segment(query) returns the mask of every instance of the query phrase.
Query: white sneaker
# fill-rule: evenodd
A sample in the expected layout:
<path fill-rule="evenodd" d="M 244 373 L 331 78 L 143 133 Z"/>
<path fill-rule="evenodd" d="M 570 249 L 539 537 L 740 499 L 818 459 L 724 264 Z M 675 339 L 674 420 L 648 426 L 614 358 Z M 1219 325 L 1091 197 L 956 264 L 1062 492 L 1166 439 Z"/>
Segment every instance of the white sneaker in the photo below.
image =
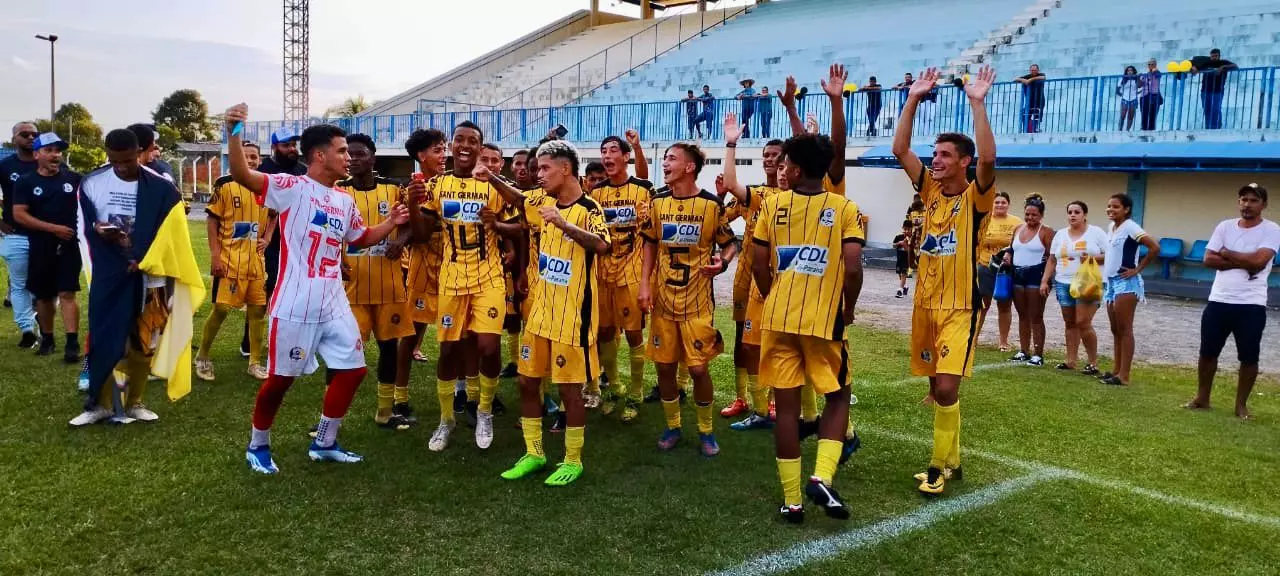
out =
<path fill-rule="evenodd" d="M 456 425 L 456 422 L 448 422 L 442 421 L 429 440 L 428 449 L 433 452 L 442 452 L 448 445 L 450 436 Z"/>
<path fill-rule="evenodd" d="M 247 369 L 247 374 L 259 380 L 265 380 L 269 377 L 269 373 L 266 367 L 259 364 L 250 364 Z"/>
<path fill-rule="evenodd" d="M 126 410 L 126 415 L 131 418 L 139 421 L 148 422 L 152 422 L 159 419 L 158 415 L 141 404 L 136 404 Z"/>
<path fill-rule="evenodd" d="M 104 407 L 97 407 L 91 410 L 87 410 L 83 412 L 76 417 L 69 421 L 69 425 L 75 427 L 80 427 L 95 424 L 108 418 L 113 414 Z"/>
<path fill-rule="evenodd" d="M 475 436 L 477 447 L 481 449 L 488 449 L 491 445 L 494 437 L 493 420 L 493 416 L 491 412 L 477 412 L 477 422 Z"/>
<path fill-rule="evenodd" d="M 200 380 L 207 381 L 214 381 L 215 379 L 214 365 L 211 359 L 195 359 L 195 374 Z"/>

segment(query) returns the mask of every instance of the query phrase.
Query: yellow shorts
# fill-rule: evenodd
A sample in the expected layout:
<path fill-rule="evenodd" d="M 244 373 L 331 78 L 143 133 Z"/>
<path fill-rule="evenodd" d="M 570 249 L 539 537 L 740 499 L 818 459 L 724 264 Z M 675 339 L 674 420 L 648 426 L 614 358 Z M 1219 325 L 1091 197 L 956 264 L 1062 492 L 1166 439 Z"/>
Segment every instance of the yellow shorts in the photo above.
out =
<path fill-rule="evenodd" d="M 930 377 L 943 374 L 971 377 L 977 339 L 977 327 L 980 309 L 937 310 L 914 308 L 912 318 L 910 362 L 912 375 Z"/>
<path fill-rule="evenodd" d="M 762 316 L 764 301 L 754 298 L 748 298 L 747 304 L 744 316 L 742 342 L 745 345 L 762 346 L 762 331 L 760 327 Z"/>
<path fill-rule="evenodd" d="M 600 367 L 597 348 L 594 344 L 584 347 L 555 342 L 541 336 L 526 332 L 521 335 L 521 345 L 518 366 L 518 374 L 531 378 L 550 378 L 553 384 L 582 384 L 599 376 Z"/>
<path fill-rule="evenodd" d="M 463 295 L 455 295 L 439 294 L 438 306 L 439 322 L 437 337 L 439 342 L 452 342 L 461 340 L 467 332 L 490 334 L 501 334 L 504 322 L 504 306 L 505 294 L 501 286 L 494 288 L 483 288 L 481 292 Z"/>
<path fill-rule="evenodd" d="M 783 389 L 796 388 L 810 382 L 818 393 L 824 395 L 837 391 L 849 384 L 849 359 L 845 343 L 812 336 L 770 331 L 761 331 L 760 379 L 775 388 Z"/>
<path fill-rule="evenodd" d="M 744 322 L 747 317 L 751 290 L 752 285 L 749 279 L 745 282 L 741 281 L 738 277 L 735 277 L 732 293 L 733 321 L 738 322 Z"/>
<path fill-rule="evenodd" d="M 266 306 L 265 279 L 245 280 L 222 278 L 214 278 L 213 285 L 215 303 L 224 305 L 237 309 L 246 305 L 259 306 Z"/>
<path fill-rule="evenodd" d="M 647 347 L 647 357 L 654 362 L 661 364 L 674 364 L 682 361 L 688 366 L 706 366 L 724 350 L 723 338 L 714 325 L 712 316 L 688 319 L 679 321 L 664 318 L 655 314 L 650 325 L 650 336 Z"/>
<path fill-rule="evenodd" d="M 361 341 L 367 341 L 372 333 L 375 340 L 382 341 L 392 340 L 412 335 L 415 331 L 410 316 L 405 314 L 405 306 L 402 302 L 388 304 L 368 304 L 362 305 L 356 304 L 350 305 L 358 327 Z"/>
<path fill-rule="evenodd" d="M 599 288 L 600 293 L 599 308 L 600 319 L 599 326 L 604 327 L 611 327 L 626 331 L 642 331 L 645 325 L 644 314 L 638 306 L 638 294 L 639 284 L 622 286 L 600 283 Z"/>
<path fill-rule="evenodd" d="M 416 296 L 411 294 L 406 300 L 405 305 L 405 314 L 410 317 L 413 323 L 428 325 L 435 324 L 437 320 L 437 312 L 439 299 L 437 294 L 420 294 Z"/>

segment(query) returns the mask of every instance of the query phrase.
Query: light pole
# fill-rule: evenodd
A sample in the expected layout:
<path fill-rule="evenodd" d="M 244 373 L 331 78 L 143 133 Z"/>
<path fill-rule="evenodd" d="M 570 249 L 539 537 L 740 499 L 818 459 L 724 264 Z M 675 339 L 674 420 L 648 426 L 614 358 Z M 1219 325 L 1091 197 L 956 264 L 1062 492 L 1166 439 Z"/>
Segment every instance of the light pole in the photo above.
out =
<path fill-rule="evenodd" d="M 52 124 L 54 121 L 54 117 L 56 97 L 55 64 L 55 44 L 58 39 L 58 35 L 50 34 L 48 35 L 34 35 L 37 39 L 49 42 L 50 46 L 50 112 L 49 119 Z"/>

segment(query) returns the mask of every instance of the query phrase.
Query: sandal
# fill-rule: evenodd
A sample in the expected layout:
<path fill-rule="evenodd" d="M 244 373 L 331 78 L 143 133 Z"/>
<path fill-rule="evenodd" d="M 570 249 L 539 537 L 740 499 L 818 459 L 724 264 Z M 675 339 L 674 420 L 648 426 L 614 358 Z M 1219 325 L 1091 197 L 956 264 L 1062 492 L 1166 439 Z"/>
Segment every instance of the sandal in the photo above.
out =
<path fill-rule="evenodd" d="M 1071 366 L 1064 362 L 1056 365 L 1056 369 L 1059 370 L 1067 371 L 1071 370 L 1075 370 L 1074 366 Z"/>
<path fill-rule="evenodd" d="M 1126 386 L 1126 384 L 1113 375 L 1106 378 L 1102 378 L 1100 381 L 1102 384 L 1114 386 Z"/>
<path fill-rule="evenodd" d="M 1099 375 L 1099 369 L 1095 366 L 1097 365 L 1089 364 L 1082 370 L 1082 374 L 1093 376 Z"/>
<path fill-rule="evenodd" d="M 1005 344 L 1006 345 L 1000 345 L 998 348 L 999 351 L 1003 353 L 1010 351 L 1011 347 L 1009 345 Z"/>

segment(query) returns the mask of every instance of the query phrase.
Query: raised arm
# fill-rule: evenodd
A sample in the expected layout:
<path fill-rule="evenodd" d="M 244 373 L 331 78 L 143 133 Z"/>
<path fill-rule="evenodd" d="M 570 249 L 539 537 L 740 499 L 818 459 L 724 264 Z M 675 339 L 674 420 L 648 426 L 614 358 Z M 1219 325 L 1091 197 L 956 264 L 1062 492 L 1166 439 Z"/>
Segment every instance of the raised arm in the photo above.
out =
<path fill-rule="evenodd" d="M 625 133 L 625 137 L 633 152 L 633 156 L 635 163 L 635 176 L 640 179 L 645 180 L 649 180 L 649 168 L 638 133 L 635 129 L 628 129 Z"/>
<path fill-rule="evenodd" d="M 915 115 L 919 104 L 935 85 L 939 75 L 936 68 L 930 68 L 921 73 L 921 77 L 909 86 L 907 98 L 902 109 L 892 145 L 892 151 L 902 167 L 914 183 L 919 178 L 923 168 L 923 164 L 919 158 L 911 149 L 911 141 Z"/>
<path fill-rule="evenodd" d="M 736 173 L 736 147 L 742 132 L 741 126 L 738 124 L 736 114 L 731 112 L 726 115 L 724 122 L 724 131 L 726 151 L 723 161 L 723 185 L 728 192 L 732 194 L 739 203 L 745 206 L 749 205 L 750 200 L 747 188 L 738 181 Z"/>
<path fill-rule="evenodd" d="M 831 138 L 833 153 L 832 163 L 828 169 L 828 177 L 833 185 L 837 185 L 843 181 L 845 171 L 846 121 L 844 111 L 843 88 L 847 81 L 848 75 L 844 65 L 836 63 L 830 66 L 828 78 L 821 81 L 822 87 L 830 99 L 831 111 Z"/>
<path fill-rule="evenodd" d="M 792 136 L 805 134 L 804 122 L 799 115 L 796 104 L 797 84 L 793 76 L 788 76 L 785 85 L 784 89 L 779 96 L 781 102 L 787 114 L 792 130 Z"/>
<path fill-rule="evenodd" d="M 977 183 L 979 190 L 989 190 L 995 181 L 996 148 L 993 133 L 985 106 L 985 99 L 995 79 L 995 71 L 989 66 L 984 66 L 969 83 L 965 84 L 964 89 L 972 109 L 977 153 Z"/>
<path fill-rule="evenodd" d="M 483 165 L 477 164 L 472 175 L 477 181 L 489 183 L 493 188 L 499 192 L 505 202 L 514 206 L 523 206 L 525 199 L 524 193 L 500 176 L 492 173 Z"/>
<path fill-rule="evenodd" d="M 267 189 L 267 175 L 250 169 L 243 153 L 242 140 L 240 135 L 234 133 L 236 125 L 242 123 L 247 119 L 248 113 L 247 104 L 242 103 L 231 107 L 225 112 L 226 127 L 228 138 L 228 157 L 230 164 L 230 174 L 234 180 L 255 194 L 261 194 Z"/>

